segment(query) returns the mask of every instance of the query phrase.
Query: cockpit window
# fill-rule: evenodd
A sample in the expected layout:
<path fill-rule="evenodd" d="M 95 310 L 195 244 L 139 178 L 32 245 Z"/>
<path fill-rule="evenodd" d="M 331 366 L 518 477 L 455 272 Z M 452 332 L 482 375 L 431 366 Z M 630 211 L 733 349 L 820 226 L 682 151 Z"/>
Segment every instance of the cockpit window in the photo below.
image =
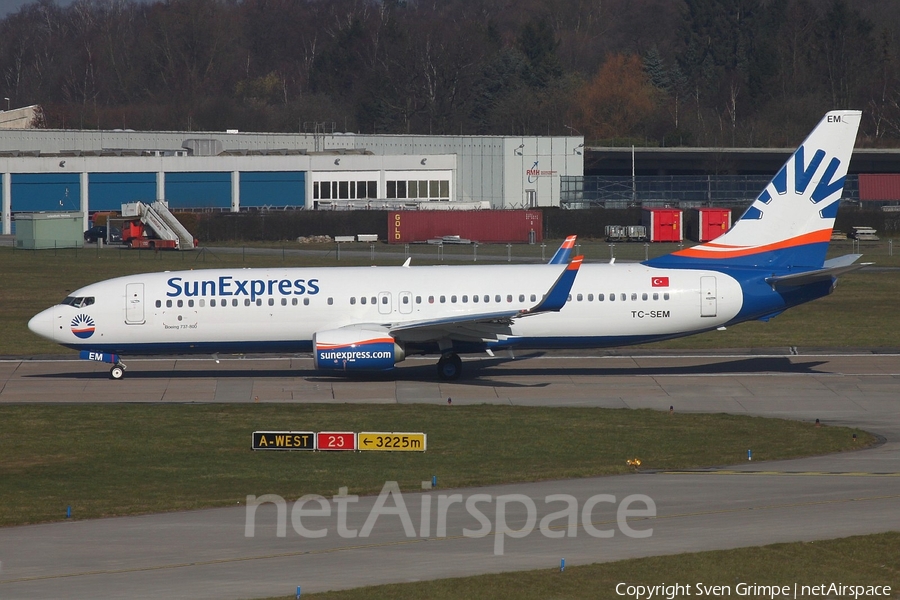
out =
<path fill-rule="evenodd" d="M 77 297 L 69 296 L 64 299 L 60 304 L 72 306 L 76 308 L 80 308 L 92 305 L 95 301 L 95 297 Z"/>

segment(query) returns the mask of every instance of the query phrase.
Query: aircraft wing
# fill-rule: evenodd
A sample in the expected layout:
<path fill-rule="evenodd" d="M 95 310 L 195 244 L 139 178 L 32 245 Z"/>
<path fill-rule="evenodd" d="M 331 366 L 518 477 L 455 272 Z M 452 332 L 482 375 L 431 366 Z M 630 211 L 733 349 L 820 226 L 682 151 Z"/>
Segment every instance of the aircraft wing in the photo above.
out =
<path fill-rule="evenodd" d="M 558 312 L 566 304 L 577 273 L 583 260 L 583 256 L 576 256 L 565 268 L 539 303 L 529 309 L 485 312 L 414 321 L 408 321 L 390 325 L 387 330 L 392 336 L 404 338 L 408 337 L 420 339 L 445 336 L 470 338 L 474 337 L 496 339 L 498 334 L 516 319 L 548 312 Z"/>
<path fill-rule="evenodd" d="M 821 269 L 785 275 L 773 276 L 766 278 L 766 282 L 773 288 L 798 286 L 828 280 L 841 274 L 857 270 L 873 263 L 865 263 L 853 264 L 863 255 L 859 254 L 849 254 L 826 261 Z"/>

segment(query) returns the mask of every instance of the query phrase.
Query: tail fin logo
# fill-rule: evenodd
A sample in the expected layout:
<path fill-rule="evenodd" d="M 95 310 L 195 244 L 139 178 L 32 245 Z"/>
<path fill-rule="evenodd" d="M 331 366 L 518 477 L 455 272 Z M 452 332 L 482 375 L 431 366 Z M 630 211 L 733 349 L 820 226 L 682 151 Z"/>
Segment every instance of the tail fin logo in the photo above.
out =
<path fill-rule="evenodd" d="M 819 267 L 823 265 L 854 145 L 861 116 L 861 111 L 844 110 L 829 112 L 791 155 L 752 204 L 731 228 L 713 241 L 647 261 L 652 266 L 687 264 L 691 261 L 715 259 L 720 265 L 776 268 L 799 267 Z"/>
<path fill-rule="evenodd" d="M 794 193 L 801 196 L 806 194 L 808 188 L 826 155 L 825 151 L 821 149 L 816 150 L 808 164 L 805 160 L 805 146 L 801 145 L 793 155 L 793 160 L 788 160 L 772 180 L 770 186 L 778 197 L 787 195 L 789 170 L 793 172 Z M 818 204 L 841 192 L 845 182 L 845 175 L 835 177 L 841 165 L 841 160 L 833 156 L 809 197 L 812 204 Z M 756 206 L 751 206 L 740 219 L 762 219 L 763 209 Z M 774 198 L 768 187 L 760 195 L 757 200 L 765 205 L 769 205 Z M 820 212 L 821 219 L 834 218 L 836 206 L 832 212 L 829 207 Z"/>

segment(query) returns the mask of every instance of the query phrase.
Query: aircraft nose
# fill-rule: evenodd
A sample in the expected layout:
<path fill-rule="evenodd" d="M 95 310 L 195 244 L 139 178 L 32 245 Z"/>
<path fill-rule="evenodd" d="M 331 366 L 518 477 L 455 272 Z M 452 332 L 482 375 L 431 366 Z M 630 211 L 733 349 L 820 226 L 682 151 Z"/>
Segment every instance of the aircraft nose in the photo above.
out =
<path fill-rule="evenodd" d="M 29 329 L 36 334 L 48 339 L 54 340 L 54 318 L 55 308 L 49 308 L 35 315 L 28 323 Z"/>

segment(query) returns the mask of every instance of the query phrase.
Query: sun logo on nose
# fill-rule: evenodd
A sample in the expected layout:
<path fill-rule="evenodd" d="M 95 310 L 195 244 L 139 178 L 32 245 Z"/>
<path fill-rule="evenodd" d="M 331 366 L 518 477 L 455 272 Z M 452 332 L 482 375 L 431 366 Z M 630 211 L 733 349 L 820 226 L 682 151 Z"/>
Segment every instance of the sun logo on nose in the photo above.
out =
<path fill-rule="evenodd" d="M 73 318 L 71 322 L 71 329 L 73 334 L 80 339 L 86 339 L 92 336 L 95 330 L 95 321 L 89 316 L 82 313 Z"/>

